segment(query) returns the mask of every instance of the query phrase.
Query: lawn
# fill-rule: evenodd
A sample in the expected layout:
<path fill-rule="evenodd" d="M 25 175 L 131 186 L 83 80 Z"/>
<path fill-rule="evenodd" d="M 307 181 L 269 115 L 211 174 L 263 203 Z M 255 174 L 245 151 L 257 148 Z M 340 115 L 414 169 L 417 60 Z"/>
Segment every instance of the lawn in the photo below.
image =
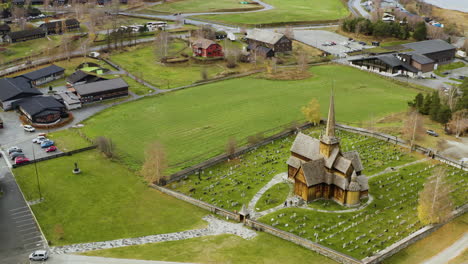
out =
<path fill-rule="evenodd" d="M 292 186 L 286 183 L 280 183 L 273 186 L 264 193 L 255 206 L 256 210 L 258 211 L 262 211 L 267 210 L 271 208 L 273 208 L 281 204 L 285 201 L 289 194 L 292 190 Z"/>
<path fill-rule="evenodd" d="M 461 216 L 448 223 L 427 237 L 406 248 L 384 261 L 384 263 L 401 264 L 421 263 L 426 260 L 437 254 L 454 243 L 464 235 L 468 229 L 468 213 Z M 465 250 L 465 262 L 467 258 Z M 462 255 L 459 257 L 463 257 L 463 253 Z"/>
<path fill-rule="evenodd" d="M 240 146 L 247 142 L 247 137 L 262 132 L 267 136 L 279 132 L 292 121 L 305 121 L 300 108 L 313 98 L 317 98 L 321 105 L 322 116 L 325 116 L 328 107 L 329 93 L 333 79 L 336 93 L 336 112 L 338 121 L 356 122 L 366 120 L 372 117 L 382 117 L 394 112 L 399 112 L 406 109 L 408 100 L 414 97 L 417 91 L 397 84 L 375 75 L 345 66 L 327 65 L 310 68 L 312 78 L 298 81 L 275 81 L 256 78 L 256 76 L 228 80 L 170 93 L 160 96 L 147 97 L 137 101 L 120 105 L 103 111 L 85 121 L 84 133 L 91 138 L 102 135 L 107 135 L 113 139 L 124 162 L 137 170 L 143 162 L 145 146 L 158 139 L 166 148 L 171 173 L 196 164 L 216 155 L 223 153 L 228 139 L 235 138 Z"/>
<path fill-rule="evenodd" d="M 180 0 L 178 1 L 168 1 L 160 5 L 154 5 L 143 11 L 157 12 L 180 13 L 210 12 L 221 11 L 228 11 L 231 9 L 235 9 L 232 11 L 251 10 L 260 9 L 263 7 L 261 5 L 249 4 L 240 4 L 240 1 L 236 0 L 217 0 L 215 5 L 213 2 L 200 0 Z"/>
<path fill-rule="evenodd" d="M 138 95 L 143 95 L 148 94 L 153 92 L 155 91 L 151 89 L 140 83 L 129 77 L 125 76 L 123 77 L 122 77 L 127 83 L 129 86 L 130 91 Z"/>
<path fill-rule="evenodd" d="M 292 0 L 288 1 L 276 0 L 265 0 L 264 2 L 273 6 L 274 6 L 274 9 L 266 11 L 251 13 L 212 15 L 207 15 L 197 16 L 193 18 L 201 18 L 216 21 L 234 24 L 252 25 L 257 24 L 292 23 L 296 22 L 308 22 L 331 21 L 343 18 L 349 15 L 349 12 L 347 8 L 341 0 L 329 0 L 325 1 L 315 0 Z"/>
<path fill-rule="evenodd" d="M 191 63 L 183 63 L 166 66 L 158 62 L 155 56 L 153 46 L 146 46 L 141 48 L 135 49 L 128 52 L 124 52 L 111 55 L 111 60 L 119 65 L 129 72 L 134 74 L 139 78 L 144 80 L 161 89 L 175 88 L 191 84 L 202 79 L 202 70 L 206 69 L 209 78 L 213 78 L 217 74 L 223 71 L 224 68 L 215 64 L 203 65 L 199 65 Z M 174 54 L 178 51 L 185 49 L 186 53 L 190 51 L 185 43 L 177 41 L 171 48 L 171 54 Z"/>
<path fill-rule="evenodd" d="M 296 135 L 291 136 L 281 139 L 249 152 L 234 160 L 218 164 L 204 170 L 199 174 L 190 175 L 187 179 L 170 184 L 168 187 L 204 201 L 229 210 L 240 210 L 243 204 L 247 205 L 257 192 L 276 175 L 287 171 L 286 162 L 290 155 L 290 149 Z M 363 173 L 369 176 L 386 168 L 404 164 L 414 161 L 417 157 L 407 154 L 405 150 L 384 141 L 338 130 L 337 134 L 340 138 L 342 151 L 358 150 L 365 170 Z M 288 185 L 277 190 L 275 186 L 269 189 L 261 198 L 255 207 L 262 211 L 284 203 L 289 191 Z M 323 127 L 315 127 L 302 132 L 313 137 L 319 137 Z M 326 210 L 347 209 L 342 207 L 338 208 L 320 202 L 310 206 Z M 269 204 L 264 201 L 268 199 L 273 201 Z"/>
<path fill-rule="evenodd" d="M 15 43 L 10 44 L 4 47 L 6 49 L 1 51 L 0 56 L 0 60 L 2 64 L 7 63 L 16 59 L 32 56 L 38 55 L 42 52 L 48 48 L 54 48 L 60 44 L 61 36 L 55 35 L 51 35 L 53 36 L 49 36 L 49 39 L 43 38 L 27 41 Z"/>
<path fill-rule="evenodd" d="M 226 263 L 235 264 L 254 263 L 258 264 L 271 263 L 293 264 L 297 263 L 326 264 L 336 263 L 333 260 L 290 242 L 265 233 L 259 232 L 257 237 L 251 240 L 246 240 L 233 235 L 226 235 L 210 236 L 185 240 L 150 244 L 87 252 L 83 255 L 122 258 L 180 262 L 201 263 Z"/>
<path fill-rule="evenodd" d="M 73 155 L 37 163 L 37 167 L 44 201 L 39 204 L 31 206 L 47 238 L 54 246 L 59 245 L 83 242 L 99 241 L 181 231 L 201 227 L 205 223 L 200 219 L 208 212 L 147 187 L 143 180 L 118 162 L 110 161 L 97 151 L 93 150 Z M 34 170 L 34 166 L 24 166 L 14 170 L 16 178 L 27 200 L 39 199 Z M 83 173 L 76 175 L 71 173 L 76 161 Z M 61 227 L 64 231 L 62 236 L 59 231 Z"/>
<path fill-rule="evenodd" d="M 71 128 L 70 129 L 62 130 L 48 134 L 47 137 L 55 142 L 55 144 L 60 151 L 66 152 L 87 147 L 92 145 L 92 143 L 87 141 L 82 137 L 78 134 L 78 130 Z"/>
<path fill-rule="evenodd" d="M 444 77 L 443 72 L 460 68 L 465 67 L 466 65 L 464 62 L 460 61 L 456 62 L 455 62 L 448 64 L 438 66 L 438 67 L 435 71 L 434 69 L 434 73 L 442 77 Z"/>

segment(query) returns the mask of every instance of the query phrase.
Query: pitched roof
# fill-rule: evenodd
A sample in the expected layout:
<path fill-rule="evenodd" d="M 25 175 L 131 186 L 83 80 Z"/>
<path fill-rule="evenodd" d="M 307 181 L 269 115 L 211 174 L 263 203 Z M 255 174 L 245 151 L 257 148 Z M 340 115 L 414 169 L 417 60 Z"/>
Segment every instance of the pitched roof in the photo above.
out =
<path fill-rule="evenodd" d="M 346 173 L 351 165 L 352 164 L 350 160 L 343 157 L 344 156 L 339 156 L 336 160 L 336 161 L 333 166 L 334 168 L 343 173 Z"/>
<path fill-rule="evenodd" d="M 75 85 L 74 88 L 80 96 L 84 96 L 107 91 L 124 88 L 128 88 L 128 84 L 121 78 L 117 78 L 115 79 L 105 80 L 91 83 Z"/>
<path fill-rule="evenodd" d="M 58 27 L 61 27 L 64 20 L 58 20 L 60 21 L 56 21 L 44 23 L 39 26 L 43 28 L 45 28 L 44 27 L 48 29 L 54 29 Z M 80 23 L 77 19 L 73 18 L 71 19 L 67 19 L 65 20 L 65 24 L 67 27 L 77 25 L 81 24 Z"/>
<path fill-rule="evenodd" d="M 21 94 L 26 95 L 40 95 L 42 94 L 38 89 L 34 88 L 28 80 L 24 78 L 20 77 L 14 78 L 8 78 L 0 79 L 0 100 L 5 101 L 13 99 Z"/>
<path fill-rule="evenodd" d="M 368 180 L 368 178 L 364 175 L 359 175 L 361 176 L 357 176 L 357 181 L 361 188 L 361 191 L 364 191 L 369 189 Z"/>
<path fill-rule="evenodd" d="M 360 172 L 364 169 L 361 161 L 359 153 L 356 151 L 351 151 L 343 153 L 343 156 L 347 159 L 351 160 L 353 167 L 356 172 Z"/>
<path fill-rule="evenodd" d="M 320 183 L 325 182 L 325 177 L 324 162 L 323 157 L 322 159 L 318 159 L 307 162 L 302 164 L 301 166 L 306 182 L 307 187 L 309 187 Z"/>
<path fill-rule="evenodd" d="M 101 80 L 107 80 L 93 73 L 87 72 L 81 71 L 83 70 L 79 70 L 77 71 L 76 71 L 69 76 L 67 78 L 67 82 L 71 83 L 72 84 L 79 82 L 85 81 L 89 82 L 93 82 Z"/>
<path fill-rule="evenodd" d="M 0 31 L 9 31 L 10 30 L 10 26 L 6 24 L 1 24 L 0 27 Z"/>
<path fill-rule="evenodd" d="M 192 45 L 194 45 L 203 49 L 207 49 L 210 46 L 214 44 L 217 44 L 213 41 L 208 39 L 202 38 L 199 38 L 192 40 Z"/>
<path fill-rule="evenodd" d="M 21 76 L 26 78 L 32 81 L 40 79 L 57 73 L 64 72 L 65 70 L 64 68 L 57 66 L 53 64 L 53 65 L 48 66 L 35 71 L 30 72 L 22 75 Z"/>
<path fill-rule="evenodd" d="M 52 96 L 35 96 L 33 97 L 25 98 L 17 101 L 14 104 L 21 107 L 23 110 L 31 116 L 47 111 L 48 112 L 52 112 L 61 111 L 65 106 Z"/>
<path fill-rule="evenodd" d="M 434 63 L 434 60 L 431 59 L 424 55 L 413 52 L 406 53 L 412 56 L 410 57 L 415 61 L 421 64 L 425 64 Z"/>
<path fill-rule="evenodd" d="M 252 29 L 253 30 L 248 30 L 247 34 L 246 39 L 250 39 L 265 43 L 271 44 L 273 45 L 277 43 L 280 39 L 284 37 L 284 34 L 279 33 L 268 30 Z"/>
<path fill-rule="evenodd" d="M 435 39 L 433 40 L 428 40 L 410 43 L 403 44 L 401 45 L 405 47 L 413 50 L 418 53 L 422 55 L 443 51 L 456 49 L 456 47 L 450 44 L 443 40 L 439 39 Z"/>
<path fill-rule="evenodd" d="M 297 169 L 300 167 L 302 162 L 301 161 L 299 158 L 292 156 L 291 155 L 287 161 L 287 164 Z"/>
<path fill-rule="evenodd" d="M 314 159 L 321 158 L 320 154 L 319 153 L 319 140 L 316 139 L 304 134 L 300 132 L 299 132 L 296 137 L 290 150 L 292 152 L 300 155 L 310 159 Z"/>
<path fill-rule="evenodd" d="M 36 28 L 34 29 L 24 30 L 20 31 L 10 32 L 6 35 L 10 37 L 10 38 L 14 40 L 16 39 L 28 37 L 38 35 L 44 35 L 45 37 L 45 31 L 41 28 Z"/>

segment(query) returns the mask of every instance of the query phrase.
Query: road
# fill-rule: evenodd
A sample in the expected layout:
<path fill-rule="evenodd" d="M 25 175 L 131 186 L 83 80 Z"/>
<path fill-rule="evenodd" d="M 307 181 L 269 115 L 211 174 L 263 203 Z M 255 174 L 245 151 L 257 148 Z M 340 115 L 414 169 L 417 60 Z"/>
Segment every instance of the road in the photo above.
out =
<path fill-rule="evenodd" d="M 361 2 L 360 0 L 351 0 L 349 1 L 348 2 L 348 9 L 356 16 L 361 16 L 365 18 L 369 18 L 369 13 L 362 7 Z"/>
<path fill-rule="evenodd" d="M 47 262 L 47 264 L 180 264 L 180 262 L 155 261 L 136 260 L 130 259 L 121 259 L 113 258 L 95 257 L 75 255 L 64 254 L 62 255 L 52 255 Z"/>
<path fill-rule="evenodd" d="M 468 250 L 468 233 L 465 233 L 462 237 L 449 247 L 444 250 L 428 260 L 424 261 L 423 264 L 442 264 L 447 263 L 452 259 L 463 253 L 467 248 Z"/>
<path fill-rule="evenodd" d="M 4 159 L 0 159 L 0 187 L 4 193 L 0 200 L 0 262 L 6 264 L 11 264 L 26 263 L 28 254 L 37 249 L 42 249 L 47 247 L 46 243 L 28 206 L 22 195 L 20 190 Z"/>

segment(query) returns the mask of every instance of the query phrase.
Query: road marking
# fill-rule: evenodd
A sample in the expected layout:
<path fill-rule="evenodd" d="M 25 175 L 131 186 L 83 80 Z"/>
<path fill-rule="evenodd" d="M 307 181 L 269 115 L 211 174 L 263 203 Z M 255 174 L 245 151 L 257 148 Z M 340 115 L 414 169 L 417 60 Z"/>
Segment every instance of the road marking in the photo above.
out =
<path fill-rule="evenodd" d="M 33 225 L 37 224 L 34 222 L 32 223 L 19 225 L 16 227 L 21 227 L 29 225 Z"/>
<path fill-rule="evenodd" d="M 28 211 L 30 210 L 26 209 L 22 211 L 17 211 L 13 213 L 11 213 L 11 215 L 22 214 L 20 213 L 30 212 Z"/>
<path fill-rule="evenodd" d="M 24 244 L 25 246 L 29 245 L 34 244 L 37 246 L 41 245 L 42 243 L 42 239 L 41 241 L 37 241 L 29 243 Z"/>
<path fill-rule="evenodd" d="M 28 230 L 35 229 L 36 229 L 35 225 L 34 227 L 27 228 L 25 229 L 19 230 L 19 232 L 23 232 Z M 27 231 L 29 232 L 31 231 Z"/>
<path fill-rule="evenodd" d="M 14 222 L 18 223 L 27 221 L 31 221 L 33 222 L 35 221 L 31 218 L 28 219 L 16 221 Z"/>
<path fill-rule="evenodd" d="M 41 234 L 37 231 L 32 231 L 29 233 L 20 235 L 24 238 L 27 238 L 29 236 L 41 236 Z"/>
<path fill-rule="evenodd" d="M 32 240 L 32 239 L 41 238 L 40 240 L 42 240 L 42 237 L 40 236 L 34 236 L 36 237 L 26 238 L 28 239 L 23 239 L 23 241 Z"/>
<path fill-rule="evenodd" d="M 14 220 L 19 219 L 26 217 L 30 217 L 33 215 L 21 215 L 23 216 L 13 217 L 13 219 L 16 219 Z"/>
<path fill-rule="evenodd" d="M 22 206 L 24 207 L 21 207 L 9 210 L 10 211 L 14 211 L 19 210 L 23 208 L 27 208 L 27 206 Z"/>

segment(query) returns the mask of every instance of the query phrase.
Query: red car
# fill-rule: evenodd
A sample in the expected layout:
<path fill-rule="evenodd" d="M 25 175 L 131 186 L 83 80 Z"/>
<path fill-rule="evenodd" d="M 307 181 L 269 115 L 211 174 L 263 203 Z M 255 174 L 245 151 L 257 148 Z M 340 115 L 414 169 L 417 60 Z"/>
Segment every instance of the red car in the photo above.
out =
<path fill-rule="evenodd" d="M 15 164 L 20 164 L 25 163 L 30 161 L 29 159 L 23 156 L 22 156 L 15 158 Z"/>
<path fill-rule="evenodd" d="M 56 146 L 50 146 L 52 147 L 48 147 L 46 150 L 46 152 L 53 152 L 57 150 Z"/>

